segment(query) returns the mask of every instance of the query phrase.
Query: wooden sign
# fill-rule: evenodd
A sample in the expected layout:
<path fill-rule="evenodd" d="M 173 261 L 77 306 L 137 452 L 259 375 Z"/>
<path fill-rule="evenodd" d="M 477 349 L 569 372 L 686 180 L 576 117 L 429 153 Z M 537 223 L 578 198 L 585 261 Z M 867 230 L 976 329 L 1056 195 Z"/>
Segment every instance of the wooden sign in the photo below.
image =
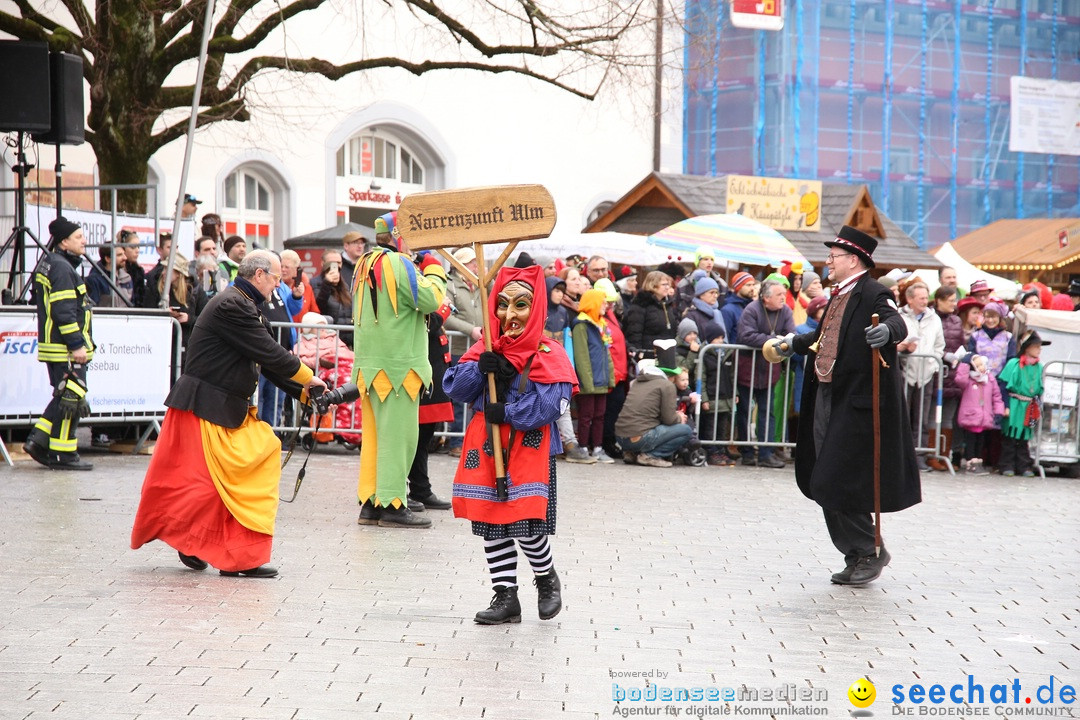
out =
<path fill-rule="evenodd" d="M 411 250 L 524 240 L 549 236 L 556 222 L 554 200 L 543 185 L 507 185 L 417 193 L 404 197 L 397 212 L 396 228 Z"/>

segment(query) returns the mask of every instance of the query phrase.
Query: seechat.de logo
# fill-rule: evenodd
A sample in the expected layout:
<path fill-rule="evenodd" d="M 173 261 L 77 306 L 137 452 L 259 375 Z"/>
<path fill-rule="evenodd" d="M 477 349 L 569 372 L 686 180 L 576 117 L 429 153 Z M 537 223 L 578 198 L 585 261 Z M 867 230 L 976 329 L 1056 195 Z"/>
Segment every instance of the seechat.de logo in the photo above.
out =
<path fill-rule="evenodd" d="M 32 355 L 36 353 L 38 342 L 36 331 L 9 331 L 5 332 L 0 332 L 0 355 L 19 354 Z"/>

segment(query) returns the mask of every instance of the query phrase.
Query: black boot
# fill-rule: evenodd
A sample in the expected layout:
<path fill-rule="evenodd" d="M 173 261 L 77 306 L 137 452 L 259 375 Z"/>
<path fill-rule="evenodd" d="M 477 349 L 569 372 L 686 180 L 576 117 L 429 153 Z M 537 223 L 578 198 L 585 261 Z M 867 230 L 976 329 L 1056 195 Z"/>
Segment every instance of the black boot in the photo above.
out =
<path fill-rule="evenodd" d="M 534 575 L 534 584 L 537 588 L 539 617 L 543 620 L 547 620 L 556 616 L 562 610 L 561 593 L 561 583 L 553 566 L 547 573 Z"/>
<path fill-rule="evenodd" d="M 512 587 L 500 587 L 495 589 L 495 593 L 488 609 L 479 611 L 474 618 L 476 623 L 490 625 L 521 622 L 521 609 L 517 594 L 517 586 Z"/>

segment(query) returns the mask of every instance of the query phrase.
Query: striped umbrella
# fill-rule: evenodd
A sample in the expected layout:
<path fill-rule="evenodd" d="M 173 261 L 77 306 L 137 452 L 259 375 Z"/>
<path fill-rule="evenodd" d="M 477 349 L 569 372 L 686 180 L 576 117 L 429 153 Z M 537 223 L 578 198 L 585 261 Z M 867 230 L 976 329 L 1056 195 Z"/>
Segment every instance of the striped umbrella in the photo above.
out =
<path fill-rule="evenodd" d="M 803 262 L 806 267 L 810 263 L 787 239 L 774 229 L 761 223 L 738 214 L 713 214 L 694 217 L 676 223 L 649 236 L 647 243 L 665 251 L 693 254 L 699 247 L 711 248 L 716 254 L 716 262 L 730 265 L 779 266 L 785 262 Z"/>

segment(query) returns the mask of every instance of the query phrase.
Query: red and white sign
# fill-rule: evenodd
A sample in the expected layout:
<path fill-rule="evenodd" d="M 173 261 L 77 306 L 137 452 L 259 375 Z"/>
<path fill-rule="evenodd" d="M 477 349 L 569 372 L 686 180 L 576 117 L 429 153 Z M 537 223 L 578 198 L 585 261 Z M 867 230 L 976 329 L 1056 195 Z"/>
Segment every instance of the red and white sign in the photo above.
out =
<path fill-rule="evenodd" d="M 1068 247 L 1069 243 L 1069 230 L 1063 230 L 1059 232 L 1059 249 L 1064 249 Z"/>
<path fill-rule="evenodd" d="M 784 22 L 783 13 L 784 0 L 731 0 L 731 22 L 733 26 L 743 28 L 765 30 L 782 30 Z"/>

